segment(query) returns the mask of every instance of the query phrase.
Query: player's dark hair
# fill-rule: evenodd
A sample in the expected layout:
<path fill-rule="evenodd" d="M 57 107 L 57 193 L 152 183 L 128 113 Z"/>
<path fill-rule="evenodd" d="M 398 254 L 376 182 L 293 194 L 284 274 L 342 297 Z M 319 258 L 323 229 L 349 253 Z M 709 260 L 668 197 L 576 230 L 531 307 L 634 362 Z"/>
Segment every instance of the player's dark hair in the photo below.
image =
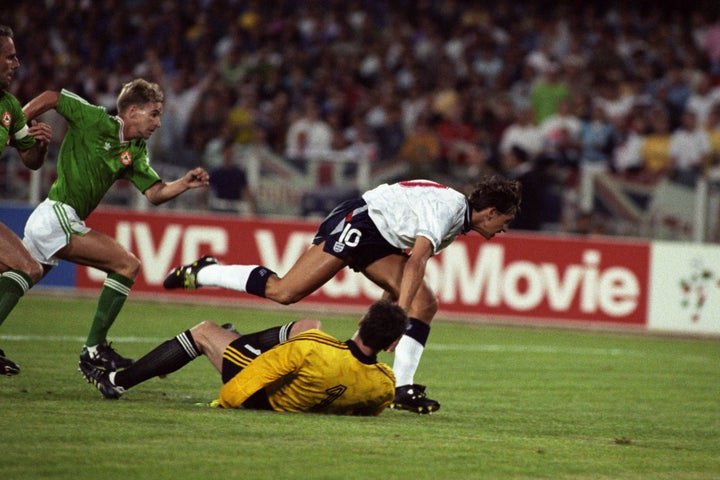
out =
<path fill-rule="evenodd" d="M 152 102 L 164 103 L 164 95 L 160 86 L 156 83 L 149 82 L 143 79 L 137 79 L 124 84 L 117 99 L 117 103 L 118 113 L 123 113 L 132 105 L 143 105 Z"/>
<path fill-rule="evenodd" d="M 398 339 L 405 331 L 408 323 L 408 319 L 404 310 L 396 304 L 386 300 L 380 300 L 373 303 L 368 310 L 361 321 L 359 327 L 359 336 L 365 345 L 375 350 L 380 351 L 385 349 Z"/>
<path fill-rule="evenodd" d="M 8 26 L 4 25 L 0 25 L 0 45 L 2 42 L 2 37 L 6 37 L 11 39 L 14 38 L 13 30 Z"/>
<path fill-rule="evenodd" d="M 521 197 L 521 185 L 519 181 L 514 180 L 510 180 L 500 176 L 488 176 L 482 178 L 474 187 L 468 198 L 469 203 L 474 211 L 480 211 L 490 207 L 496 208 L 500 213 L 505 214 L 517 213 L 520 209 Z"/>

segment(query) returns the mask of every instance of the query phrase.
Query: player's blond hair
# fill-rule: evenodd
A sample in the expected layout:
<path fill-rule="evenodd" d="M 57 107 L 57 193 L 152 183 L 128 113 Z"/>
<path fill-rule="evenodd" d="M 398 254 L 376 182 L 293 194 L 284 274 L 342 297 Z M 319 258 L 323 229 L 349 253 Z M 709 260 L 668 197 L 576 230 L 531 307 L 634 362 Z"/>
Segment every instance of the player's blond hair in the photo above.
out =
<path fill-rule="evenodd" d="M 140 78 L 124 84 L 117 99 L 118 114 L 123 114 L 131 105 L 144 105 L 151 102 L 155 102 L 164 103 L 164 94 L 161 88 L 158 84 Z"/>

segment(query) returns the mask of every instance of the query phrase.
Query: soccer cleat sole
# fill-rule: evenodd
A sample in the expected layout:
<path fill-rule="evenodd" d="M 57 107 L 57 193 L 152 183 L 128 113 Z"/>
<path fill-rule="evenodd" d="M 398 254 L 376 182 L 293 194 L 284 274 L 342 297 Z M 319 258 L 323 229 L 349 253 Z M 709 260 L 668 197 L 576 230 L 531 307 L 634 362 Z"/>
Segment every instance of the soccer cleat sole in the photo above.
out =
<path fill-rule="evenodd" d="M 19 367 L 14 367 L 7 365 L 4 365 L 0 366 L 0 375 L 9 376 L 13 376 L 17 375 L 21 372 L 20 371 Z"/>
<path fill-rule="evenodd" d="M 403 410 L 408 411 L 422 415 L 425 414 L 431 414 L 434 412 L 439 410 L 440 406 L 411 406 L 399 403 L 394 403 L 394 402 L 390 404 L 389 408 L 395 410 Z"/>
<path fill-rule="evenodd" d="M 99 382 L 88 373 L 84 372 L 82 361 L 79 364 L 78 370 L 86 381 L 88 383 L 94 386 L 101 394 L 104 399 L 111 400 L 117 400 L 125 393 L 125 389 L 121 387 L 109 387 Z"/>
<path fill-rule="evenodd" d="M 183 265 L 175 268 L 167 275 L 163 282 L 164 289 L 183 289 L 187 291 L 196 290 L 201 286 L 197 284 L 197 274 L 199 270 L 209 265 L 216 265 L 218 262 L 213 256 L 206 255 L 188 265 Z"/>
<path fill-rule="evenodd" d="M 163 283 L 163 287 L 166 289 L 188 289 L 184 277 L 184 271 L 187 267 L 183 266 L 175 269 L 168 274 Z"/>

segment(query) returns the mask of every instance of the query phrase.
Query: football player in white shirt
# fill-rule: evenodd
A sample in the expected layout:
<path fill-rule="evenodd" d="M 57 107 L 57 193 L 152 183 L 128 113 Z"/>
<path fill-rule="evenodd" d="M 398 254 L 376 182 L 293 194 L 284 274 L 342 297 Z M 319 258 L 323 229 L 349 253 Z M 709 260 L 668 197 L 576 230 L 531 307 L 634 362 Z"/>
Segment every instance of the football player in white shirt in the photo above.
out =
<path fill-rule="evenodd" d="M 414 376 L 429 334 L 430 324 L 438 308 L 438 301 L 424 280 L 426 265 L 429 258 L 453 242 L 459 235 L 474 231 L 488 239 L 506 230 L 520 208 L 521 190 L 519 182 L 493 176 L 482 178 L 468 196 L 439 183 L 427 180 L 413 180 L 381 185 L 364 193 L 361 198 L 344 202 L 334 209 L 321 223 L 311 246 L 295 263 L 283 278 L 262 265 L 221 265 L 212 257 L 206 256 L 190 264 L 174 268 L 164 281 L 165 288 L 193 290 L 201 286 L 221 287 L 264 297 L 284 305 L 296 303 L 320 288 L 345 267 L 358 271 L 385 290 L 385 296 L 397 302 L 408 314 L 410 321 L 408 329 L 395 348 L 394 370 L 396 377 L 396 396 L 391 407 L 429 414 L 439 408 L 441 404 L 425 396 L 425 387 L 414 383 Z"/>

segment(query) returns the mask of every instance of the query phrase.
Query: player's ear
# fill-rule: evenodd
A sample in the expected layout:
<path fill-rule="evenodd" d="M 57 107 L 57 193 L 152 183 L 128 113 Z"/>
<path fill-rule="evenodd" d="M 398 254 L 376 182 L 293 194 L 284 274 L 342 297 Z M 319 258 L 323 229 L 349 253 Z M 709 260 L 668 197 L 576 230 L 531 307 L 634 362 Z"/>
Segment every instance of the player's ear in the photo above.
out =
<path fill-rule="evenodd" d="M 492 219 L 497 213 L 497 209 L 494 207 L 488 207 L 478 212 L 479 216 L 479 217 L 482 221 L 486 221 Z"/>
<path fill-rule="evenodd" d="M 136 115 L 137 110 L 137 106 L 135 105 L 131 105 L 126 108 L 124 112 L 119 112 L 118 114 L 127 119 L 133 119 Z"/>

